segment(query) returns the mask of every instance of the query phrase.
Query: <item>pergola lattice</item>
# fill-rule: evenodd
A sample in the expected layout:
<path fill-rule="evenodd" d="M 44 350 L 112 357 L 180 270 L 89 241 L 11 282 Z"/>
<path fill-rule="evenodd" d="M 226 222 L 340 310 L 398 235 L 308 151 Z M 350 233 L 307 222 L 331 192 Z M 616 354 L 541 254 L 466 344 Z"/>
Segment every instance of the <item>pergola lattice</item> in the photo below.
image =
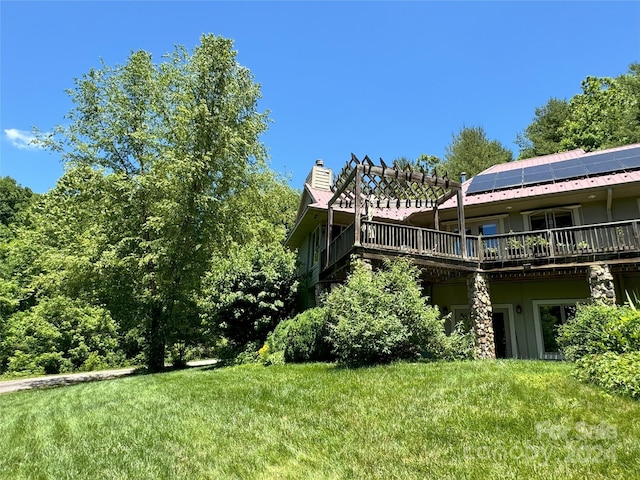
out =
<path fill-rule="evenodd" d="M 355 240 L 353 245 L 360 246 L 362 214 L 367 215 L 371 208 L 433 208 L 435 228 L 439 231 L 438 207 L 457 194 L 458 221 L 462 237 L 462 247 L 466 245 L 463 197 L 460 183 L 449 179 L 446 173 L 440 177 L 435 169 L 430 175 L 422 167 L 418 170 L 408 167 L 404 169 L 389 166 L 380 158 L 380 165 L 375 165 L 367 155 L 361 162 L 354 154 L 336 178 L 332 187 L 334 194 L 328 203 L 327 254 L 330 248 L 334 209 L 336 205 L 354 209 Z"/>

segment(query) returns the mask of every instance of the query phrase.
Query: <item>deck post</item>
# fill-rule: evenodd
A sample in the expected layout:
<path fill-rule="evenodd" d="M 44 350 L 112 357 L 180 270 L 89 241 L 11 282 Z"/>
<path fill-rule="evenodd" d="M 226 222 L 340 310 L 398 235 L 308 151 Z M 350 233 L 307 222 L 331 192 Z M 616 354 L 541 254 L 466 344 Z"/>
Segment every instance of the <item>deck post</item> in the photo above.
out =
<path fill-rule="evenodd" d="M 463 258 L 466 259 L 467 257 L 466 231 L 464 211 L 464 196 L 461 188 L 457 192 L 457 201 L 458 217 L 458 221 L 461 238 L 461 253 Z"/>
<path fill-rule="evenodd" d="M 354 180 L 355 182 L 355 216 L 354 221 L 355 225 L 354 238 L 354 246 L 361 246 L 361 220 L 362 214 L 361 210 L 362 192 L 362 183 L 361 174 L 363 170 L 363 165 L 359 164 L 356 167 L 356 172 Z"/>
<path fill-rule="evenodd" d="M 329 259 L 331 240 L 332 242 L 332 236 L 331 231 L 332 233 L 333 217 L 333 207 L 331 204 L 328 209 L 327 225 L 326 238 L 326 263 L 324 266 L 325 269 L 329 267 L 330 260 Z"/>
<path fill-rule="evenodd" d="M 547 230 L 548 248 L 548 255 L 551 259 L 555 257 L 556 245 L 554 232 L 551 230 Z"/>

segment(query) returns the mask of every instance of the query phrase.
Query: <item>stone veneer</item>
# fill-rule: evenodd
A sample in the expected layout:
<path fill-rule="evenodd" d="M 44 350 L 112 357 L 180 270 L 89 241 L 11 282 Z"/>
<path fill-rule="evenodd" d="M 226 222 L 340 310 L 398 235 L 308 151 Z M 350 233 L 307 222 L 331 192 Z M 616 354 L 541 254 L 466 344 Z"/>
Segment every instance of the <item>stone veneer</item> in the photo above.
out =
<path fill-rule="evenodd" d="M 591 299 L 595 302 L 599 302 L 612 305 L 616 303 L 615 286 L 614 288 L 613 277 L 607 264 L 603 264 L 599 265 L 590 265 L 588 271 L 588 279 L 591 295 Z"/>
<path fill-rule="evenodd" d="M 474 334 L 475 346 L 475 357 L 481 359 L 491 359 L 495 358 L 495 350 L 494 335 L 492 319 L 492 306 L 489 291 L 489 284 L 484 273 L 472 273 L 467 280 L 467 289 L 470 308 L 470 313 L 471 327 Z"/>

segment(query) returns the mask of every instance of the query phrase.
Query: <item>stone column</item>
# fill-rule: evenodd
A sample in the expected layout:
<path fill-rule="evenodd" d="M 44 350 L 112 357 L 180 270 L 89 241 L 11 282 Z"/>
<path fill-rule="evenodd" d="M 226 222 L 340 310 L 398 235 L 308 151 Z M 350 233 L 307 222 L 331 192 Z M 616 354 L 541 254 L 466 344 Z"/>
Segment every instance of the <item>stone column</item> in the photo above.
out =
<path fill-rule="evenodd" d="M 607 264 L 600 265 L 590 265 L 588 271 L 588 278 L 592 301 L 613 305 L 616 303 L 615 289 L 611 272 Z"/>
<path fill-rule="evenodd" d="M 492 320 L 492 306 L 489 291 L 489 285 L 485 274 L 481 273 L 472 273 L 467 280 L 467 289 L 470 308 L 470 315 L 471 327 L 474 334 L 475 346 L 475 356 L 479 359 L 495 359 L 495 351 L 494 334 Z"/>

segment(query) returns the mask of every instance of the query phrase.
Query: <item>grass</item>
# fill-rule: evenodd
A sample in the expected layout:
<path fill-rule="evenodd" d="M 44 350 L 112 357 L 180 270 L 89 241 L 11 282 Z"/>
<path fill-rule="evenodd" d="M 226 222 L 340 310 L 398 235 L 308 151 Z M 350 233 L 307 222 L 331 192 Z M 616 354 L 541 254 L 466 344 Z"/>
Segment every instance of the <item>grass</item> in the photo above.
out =
<path fill-rule="evenodd" d="M 324 364 L 191 369 L 46 390 L 17 392 L 0 396 L 0 478 L 83 478 L 286 479 L 539 478 L 640 478 L 640 402 L 610 395 L 570 378 L 570 364 L 527 361 L 487 361 L 450 363 L 406 364 L 351 370 Z"/>

